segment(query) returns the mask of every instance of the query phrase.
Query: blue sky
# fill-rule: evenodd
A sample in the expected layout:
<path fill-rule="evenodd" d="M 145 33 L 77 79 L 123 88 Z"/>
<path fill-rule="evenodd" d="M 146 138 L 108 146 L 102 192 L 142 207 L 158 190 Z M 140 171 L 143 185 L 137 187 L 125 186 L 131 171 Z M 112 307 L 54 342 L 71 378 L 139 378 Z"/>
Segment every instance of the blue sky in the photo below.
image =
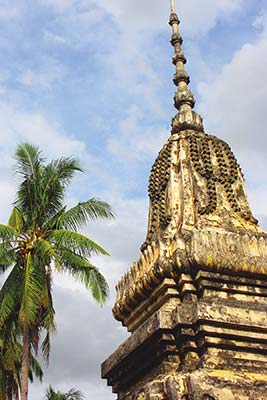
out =
<path fill-rule="evenodd" d="M 27 141 L 39 145 L 48 158 L 73 154 L 79 158 L 87 172 L 76 179 L 67 199 L 68 204 L 95 196 L 111 202 L 117 214 L 115 222 L 93 224 L 85 231 L 110 251 L 112 257 L 97 260 L 111 285 L 111 296 L 107 305 L 102 309 L 95 305 L 82 288 L 66 279 L 55 278 L 55 297 L 57 308 L 58 333 L 54 339 L 52 359 L 43 386 L 36 384 L 31 387 L 30 400 L 41 398 L 48 383 L 64 390 L 74 386 L 83 390 L 87 399 L 110 400 L 116 398 L 99 376 L 100 363 L 128 334 L 111 318 L 111 308 L 114 301 L 116 281 L 138 256 L 138 249 L 145 236 L 147 216 L 147 183 L 152 162 L 169 134 L 171 118 L 175 112 L 172 100 L 175 88 L 172 82 L 173 68 L 171 60 L 173 50 L 169 42 L 171 32 L 168 24 L 169 0 L 0 0 L 0 136 L 0 221 L 6 221 L 15 192 L 12 157 L 17 143 Z M 267 63 L 267 0 L 177 0 L 185 51 L 188 60 L 187 69 L 191 76 L 191 88 L 197 97 L 197 110 L 202 114 L 207 132 L 221 137 L 231 145 L 245 173 L 249 197 L 253 210 L 263 226 L 267 228 L 267 163 L 266 159 Z"/>

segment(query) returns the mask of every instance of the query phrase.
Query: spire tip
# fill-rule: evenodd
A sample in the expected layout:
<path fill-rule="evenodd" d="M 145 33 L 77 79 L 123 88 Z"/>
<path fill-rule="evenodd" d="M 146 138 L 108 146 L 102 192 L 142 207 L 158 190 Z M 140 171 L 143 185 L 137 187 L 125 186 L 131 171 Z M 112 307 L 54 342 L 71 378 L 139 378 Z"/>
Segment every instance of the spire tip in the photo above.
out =
<path fill-rule="evenodd" d="M 170 0 L 171 12 L 171 13 L 175 13 L 175 7 L 174 0 Z"/>
<path fill-rule="evenodd" d="M 176 70 L 173 81 L 178 88 L 174 98 L 174 107 L 178 110 L 178 114 L 173 118 L 172 127 L 172 133 L 178 133 L 181 131 L 188 129 L 203 132 L 204 130 L 201 116 L 193 110 L 195 105 L 195 100 L 194 96 L 188 87 L 190 79 L 184 68 L 186 60 L 181 47 L 183 41 L 179 31 L 179 26 L 180 22 L 175 10 L 174 0 L 170 0 L 171 11 L 169 23 L 172 28 L 172 35 L 171 42 L 174 48 L 173 62 L 176 67 Z"/>

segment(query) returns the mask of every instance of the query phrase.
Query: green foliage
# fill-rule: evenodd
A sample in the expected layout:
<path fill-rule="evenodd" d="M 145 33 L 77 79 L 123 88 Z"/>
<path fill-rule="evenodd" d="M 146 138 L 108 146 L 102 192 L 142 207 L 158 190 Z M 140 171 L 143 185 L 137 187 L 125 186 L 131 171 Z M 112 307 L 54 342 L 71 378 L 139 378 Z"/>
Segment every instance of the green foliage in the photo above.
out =
<path fill-rule="evenodd" d="M 83 400 L 84 398 L 83 394 L 78 390 L 73 388 L 68 391 L 69 392 L 64 393 L 60 391 L 55 392 L 53 388 L 50 385 L 46 392 L 46 394 L 44 398 L 44 400 Z"/>
<path fill-rule="evenodd" d="M 16 237 L 16 230 L 10 226 L 0 224 L 0 240 L 4 241 L 9 240 L 11 241 L 15 239 Z"/>
<path fill-rule="evenodd" d="M 17 236 L 21 233 L 25 224 L 25 223 L 22 212 L 16 207 L 14 207 L 10 216 L 8 224 L 11 227 L 16 230 L 15 231 Z"/>
<path fill-rule="evenodd" d="M 18 378 L 20 374 L 22 351 L 22 336 L 26 326 L 29 333 L 29 341 L 30 349 L 38 351 L 41 334 L 45 330 L 45 337 L 41 346 L 44 357 L 48 360 L 50 349 L 50 334 L 55 330 L 54 311 L 52 295 L 52 269 L 53 265 L 60 272 L 67 273 L 84 284 L 98 303 L 103 304 L 108 295 L 108 284 L 99 269 L 90 263 L 89 258 L 93 255 L 109 255 L 99 244 L 77 231 L 90 221 L 101 218 L 112 219 L 114 215 L 109 205 L 95 198 L 79 203 L 68 210 L 64 203 L 64 198 L 69 185 L 76 172 L 82 172 L 81 168 L 74 158 L 59 158 L 46 164 L 41 152 L 38 147 L 25 143 L 18 146 L 16 153 L 17 166 L 16 171 L 19 177 L 19 185 L 14 206 L 7 225 L 0 225 L 0 273 L 12 268 L 0 290 L 0 344 L 9 321 L 14 324 L 13 347 L 2 346 L 2 357 L 8 357 L 12 348 L 21 362 L 12 365 L 12 369 Z M 28 375 L 30 379 L 35 375 L 41 378 L 41 368 L 30 352 Z M 73 392 L 68 399 L 78 399 Z M 0 369 L 0 385 L 3 380 L 3 374 Z M 20 386 L 20 380 L 16 378 L 16 387 Z"/>
<path fill-rule="evenodd" d="M 49 236 L 50 241 L 54 244 L 56 248 L 61 249 L 67 249 L 77 253 L 83 257 L 89 257 L 93 255 L 97 254 L 109 255 L 103 248 L 93 241 L 85 236 L 77 232 L 60 229 L 61 230 L 54 230 Z"/>
<path fill-rule="evenodd" d="M 91 220 L 96 220 L 100 218 L 104 218 L 109 219 L 115 217 L 109 205 L 106 203 L 94 198 L 93 198 L 85 202 L 80 202 L 74 207 L 67 211 L 62 213 L 59 218 L 59 224 L 62 228 L 76 231 L 77 230 Z"/>
<path fill-rule="evenodd" d="M 10 318 L 0 332 L 0 400 L 11 400 L 14 398 L 18 398 L 19 389 L 21 382 L 21 372 L 22 356 L 23 350 L 22 345 L 18 340 L 19 335 L 18 326 L 12 318 Z M 43 373 L 40 365 L 30 351 L 29 358 L 29 366 L 28 377 L 30 381 L 33 381 L 33 374 L 39 379 L 42 380 Z"/>

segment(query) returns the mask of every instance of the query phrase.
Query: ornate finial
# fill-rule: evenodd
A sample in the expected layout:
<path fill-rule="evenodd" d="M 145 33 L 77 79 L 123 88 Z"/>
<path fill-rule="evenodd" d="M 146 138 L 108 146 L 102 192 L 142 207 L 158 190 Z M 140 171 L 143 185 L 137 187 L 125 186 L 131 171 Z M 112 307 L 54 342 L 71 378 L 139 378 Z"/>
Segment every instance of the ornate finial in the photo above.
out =
<path fill-rule="evenodd" d="M 190 79 L 184 67 L 187 61 L 181 48 L 183 41 L 179 31 L 179 26 L 180 22 L 175 10 L 174 0 L 170 0 L 171 7 L 171 11 L 169 23 L 172 27 L 173 35 L 172 33 L 171 43 L 175 50 L 173 58 L 173 63 L 176 67 L 176 71 L 173 79 L 174 83 L 178 88 L 174 98 L 174 104 L 179 112 L 173 119 L 172 124 L 172 133 L 177 133 L 184 130 L 190 129 L 203 132 L 204 131 L 202 119 L 200 115 L 193 111 L 195 104 L 195 100 L 193 95 L 188 86 Z"/>

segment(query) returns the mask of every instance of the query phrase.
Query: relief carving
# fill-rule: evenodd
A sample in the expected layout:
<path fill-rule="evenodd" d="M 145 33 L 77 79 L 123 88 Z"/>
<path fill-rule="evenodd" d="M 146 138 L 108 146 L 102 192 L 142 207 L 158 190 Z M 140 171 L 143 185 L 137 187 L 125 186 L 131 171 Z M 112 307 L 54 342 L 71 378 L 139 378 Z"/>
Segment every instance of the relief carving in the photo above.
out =
<path fill-rule="evenodd" d="M 146 400 L 146 397 L 144 392 L 143 391 L 137 395 L 135 399 L 136 400 Z"/>

